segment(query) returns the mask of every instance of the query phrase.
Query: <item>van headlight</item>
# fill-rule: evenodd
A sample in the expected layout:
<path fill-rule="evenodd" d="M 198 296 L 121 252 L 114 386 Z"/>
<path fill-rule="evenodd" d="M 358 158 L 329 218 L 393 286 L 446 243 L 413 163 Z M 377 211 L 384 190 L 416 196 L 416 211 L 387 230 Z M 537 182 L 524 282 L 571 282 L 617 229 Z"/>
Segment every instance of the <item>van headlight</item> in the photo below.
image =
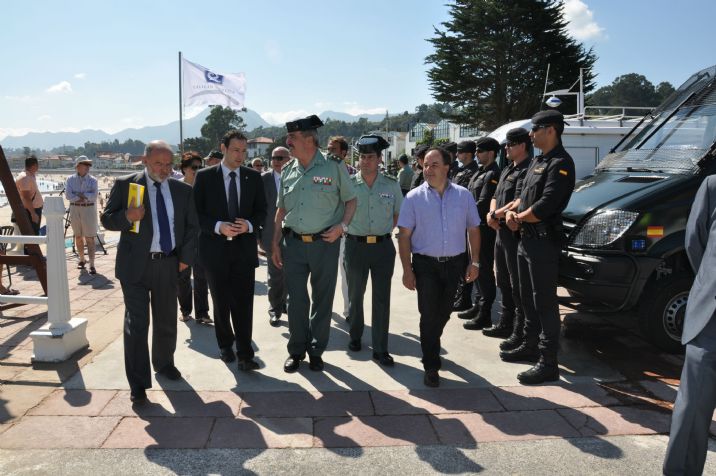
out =
<path fill-rule="evenodd" d="M 602 248 L 610 245 L 618 239 L 632 226 L 639 216 L 638 212 L 619 210 L 609 210 L 599 212 L 590 217 L 580 228 L 578 232 L 571 242 L 573 246 L 589 248 Z"/>

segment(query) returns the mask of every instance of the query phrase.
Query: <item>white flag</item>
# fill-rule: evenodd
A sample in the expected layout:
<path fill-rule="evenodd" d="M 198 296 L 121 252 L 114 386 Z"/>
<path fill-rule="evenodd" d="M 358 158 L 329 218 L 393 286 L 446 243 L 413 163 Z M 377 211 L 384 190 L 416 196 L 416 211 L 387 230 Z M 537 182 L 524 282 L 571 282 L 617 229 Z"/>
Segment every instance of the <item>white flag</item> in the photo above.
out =
<path fill-rule="evenodd" d="M 245 94 L 245 78 L 244 73 L 228 74 L 218 74 L 200 65 L 188 61 L 182 57 L 182 92 L 184 107 L 199 105 L 219 105 L 240 111 L 244 106 Z"/>

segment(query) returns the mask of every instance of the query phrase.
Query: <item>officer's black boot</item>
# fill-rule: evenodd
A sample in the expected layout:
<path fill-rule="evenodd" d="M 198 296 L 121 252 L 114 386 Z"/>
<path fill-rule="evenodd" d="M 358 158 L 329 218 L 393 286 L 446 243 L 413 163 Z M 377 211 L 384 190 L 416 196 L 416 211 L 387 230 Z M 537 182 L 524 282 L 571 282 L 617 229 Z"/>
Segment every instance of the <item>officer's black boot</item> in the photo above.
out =
<path fill-rule="evenodd" d="M 513 333 L 514 319 L 514 314 L 508 313 L 503 312 L 500 317 L 498 323 L 487 328 L 483 329 L 482 334 L 489 337 L 505 338 L 509 337 Z"/>
<path fill-rule="evenodd" d="M 521 312 L 516 312 L 515 314 L 512 334 L 504 341 L 499 344 L 500 349 L 506 351 L 510 350 L 515 349 L 521 345 L 523 341 L 524 327 L 524 317 Z"/>
<path fill-rule="evenodd" d="M 535 366 L 526 371 L 519 373 L 517 377 L 520 382 L 525 385 L 531 385 L 540 384 L 546 382 L 559 381 L 559 371 L 556 356 L 542 356 Z"/>
<path fill-rule="evenodd" d="M 491 309 L 483 309 L 481 308 L 477 316 L 465 322 L 463 325 L 464 328 L 470 330 L 478 330 L 486 328 L 492 325 L 491 313 Z"/>
<path fill-rule="evenodd" d="M 472 319 L 474 318 L 478 315 L 480 308 L 479 298 L 474 305 L 468 310 L 457 314 L 457 317 L 461 319 Z"/>
<path fill-rule="evenodd" d="M 536 341 L 531 341 L 527 339 L 524 339 L 519 347 L 514 349 L 500 352 L 500 359 L 506 362 L 538 362 L 540 355 L 539 349 Z"/>

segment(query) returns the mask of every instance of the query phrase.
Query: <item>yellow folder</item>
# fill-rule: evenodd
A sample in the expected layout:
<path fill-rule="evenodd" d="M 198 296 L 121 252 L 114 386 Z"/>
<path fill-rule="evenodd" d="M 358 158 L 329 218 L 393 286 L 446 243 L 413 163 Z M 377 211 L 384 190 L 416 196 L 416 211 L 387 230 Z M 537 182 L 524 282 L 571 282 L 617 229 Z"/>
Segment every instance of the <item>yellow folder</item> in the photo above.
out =
<path fill-rule="evenodd" d="M 132 206 L 137 207 L 141 206 L 143 202 L 144 191 L 145 187 L 143 185 L 135 183 L 129 183 L 128 203 L 128 207 Z M 135 221 L 129 231 L 135 233 L 139 233 L 140 221 Z"/>

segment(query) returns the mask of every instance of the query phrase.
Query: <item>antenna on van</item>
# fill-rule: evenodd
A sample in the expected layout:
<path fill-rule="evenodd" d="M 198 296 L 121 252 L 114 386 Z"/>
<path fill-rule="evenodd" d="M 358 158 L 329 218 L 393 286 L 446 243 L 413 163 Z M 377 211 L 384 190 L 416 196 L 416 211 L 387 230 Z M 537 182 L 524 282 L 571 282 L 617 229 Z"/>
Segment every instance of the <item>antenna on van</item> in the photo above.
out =
<path fill-rule="evenodd" d="M 547 87 L 549 75 L 550 67 L 551 63 L 548 63 L 547 68 L 544 86 L 543 94 L 541 100 L 547 93 Z M 540 110 L 542 109 L 541 107 Z"/>

